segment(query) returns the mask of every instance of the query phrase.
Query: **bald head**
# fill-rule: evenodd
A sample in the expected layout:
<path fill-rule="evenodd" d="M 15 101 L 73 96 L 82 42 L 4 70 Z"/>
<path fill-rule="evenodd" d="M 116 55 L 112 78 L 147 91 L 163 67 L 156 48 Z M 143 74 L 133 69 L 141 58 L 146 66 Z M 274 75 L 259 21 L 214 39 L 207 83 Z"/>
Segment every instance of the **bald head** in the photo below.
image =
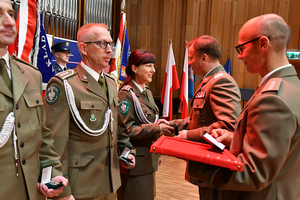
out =
<path fill-rule="evenodd" d="M 291 33 L 290 29 L 286 22 L 283 19 L 283 18 L 275 14 L 266 14 L 251 19 L 244 24 L 239 33 L 243 35 L 242 36 L 247 38 L 247 40 L 252 39 L 259 37 L 264 36 L 270 37 L 270 40 L 274 47 L 274 50 L 280 51 L 281 50 L 286 50 L 290 39 Z"/>
<path fill-rule="evenodd" d="M 105 24 L 91 23 L 83 26 L 78 30 L 77 37 L 77 41 L 78 43 L 83 42 L 93 41 L 95 37 L 99 35 L 100 32 L 100 35 L 102 31 L 107 31 L 108 33 L 107 26 Z"/>

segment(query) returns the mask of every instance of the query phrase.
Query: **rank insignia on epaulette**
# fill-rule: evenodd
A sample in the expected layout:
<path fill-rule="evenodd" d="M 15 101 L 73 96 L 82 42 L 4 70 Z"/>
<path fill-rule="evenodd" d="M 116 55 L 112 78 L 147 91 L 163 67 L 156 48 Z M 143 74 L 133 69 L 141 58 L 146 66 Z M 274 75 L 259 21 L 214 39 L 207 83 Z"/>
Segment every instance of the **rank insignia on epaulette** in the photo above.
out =
<path fill-rule="evenodd" d="M 222 72 L 218 72 L 218 73 L 214 75 L 214 79 L 216 79 L 224 75 L 223 74 Z"/>
<path fill-rule="evenodd" d="M 120 107 L 119 105 L 120 109 L 121 114 L 126 114 L 129 110 L 129 102 L 126 100 L 121 100 L 120 103 Z"/>
<path fill-rule="evenodd" d="M 197 99 L 204 99 L 206 94 L 206 92 L 205 91 L 201 91 L 197 93 L 195 97 Z"/>
<path fill-rule="evenodd" d="M 132 88 L 131 87 L 130 85 L 126 85 L 121 89 L 124 90 L 128 91 Z"/>

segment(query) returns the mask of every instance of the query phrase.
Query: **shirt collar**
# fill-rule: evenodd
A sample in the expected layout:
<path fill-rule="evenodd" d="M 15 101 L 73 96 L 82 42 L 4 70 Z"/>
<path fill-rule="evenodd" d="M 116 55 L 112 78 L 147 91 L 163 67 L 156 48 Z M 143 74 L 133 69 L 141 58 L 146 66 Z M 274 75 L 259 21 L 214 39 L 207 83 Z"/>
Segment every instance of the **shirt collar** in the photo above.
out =
<path fill-rule="evenodd" d="M 137 83 L 133 80 L 131 81 L 134 83 L 141 93 L 145 90 L 146 89 L 144 89 Z"/>
<path fill-rule="evenodd" d="M 104 79 L 104 75 L 102 70 L 100 74 L 100 75 L 95 71 L 89 67 L 82 61 L 80 63 L 83 68 L 97 81 L 99 80 L 99 76 L 101 75 Z"/>
<path fill-rule="evenodd" d="M 203 81 L 206 77 L 206 75 L 207 77 L 209 73 L 219 66 L 218 64 L 217 66 L 213 68 L 208 72 L 207 72 L 203 78 L 202 77 Z"/>
<path fill-rule="evenodd" d="M 9 78 L 11 78 L 11 72 L 10 67 L 11 69 L 10 65 L 9 58 L 8 50 L 5 55 L 2 57 L 0 58 L 3 58 L 5 60 L 6 64 L 6 69 L 8 73 Z"/>
<path fill-rule="evenodd" d="M 56 62 L 60 67 L 63 71 L 66 66 L 61 65 L 60 63 Z"/>
<path fill-rule="evenodd" d="M 274 73 L 277 71 L 278 71 L 284 68 L 292 66 L 291 64 L 287 64 L 287 65 L 282 66 L 278 68 L 277 68 L 270 72 L 262 78 L 261 83 L 260 81 L 259 87 Z"/>
<path fill-rule="evenodd" d="M 8 70 L 10 70 L 9 55 L 7 51 L 6 54 L 2 57 L 0 58 L 3 58 L 5 60 L 6 64 L 7 71 Z"/>

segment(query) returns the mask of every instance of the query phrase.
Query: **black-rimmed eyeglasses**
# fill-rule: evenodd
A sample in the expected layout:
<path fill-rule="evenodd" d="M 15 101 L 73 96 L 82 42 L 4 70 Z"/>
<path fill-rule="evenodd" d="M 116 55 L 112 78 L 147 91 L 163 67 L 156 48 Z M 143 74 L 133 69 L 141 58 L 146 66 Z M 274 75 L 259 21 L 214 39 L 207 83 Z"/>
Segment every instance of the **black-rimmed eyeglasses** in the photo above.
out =
<path fill-rule="evenodd" d="M 255 41 L 260 39 L 262 36 L 255 38 L 249 41 L 235 47 L 235 48 L 239 55 L 240 54 L 243 52 L 241 48 L 243 46 L 247 44 Z M 266 37 L 269 39 L 270 39 L 270 37 Z"/>
<path fill-rule="evenodd" d="M 94 41 L 90 42 L 83 42 L 87 44 L 90 43 L 94 43 L 98 44 L 100 48 L 105 49 L 106 49 L 109 44 L 111 48 L 114 49 L 115 47 L 115 46 L 114 42 L 99 41 Z"/>

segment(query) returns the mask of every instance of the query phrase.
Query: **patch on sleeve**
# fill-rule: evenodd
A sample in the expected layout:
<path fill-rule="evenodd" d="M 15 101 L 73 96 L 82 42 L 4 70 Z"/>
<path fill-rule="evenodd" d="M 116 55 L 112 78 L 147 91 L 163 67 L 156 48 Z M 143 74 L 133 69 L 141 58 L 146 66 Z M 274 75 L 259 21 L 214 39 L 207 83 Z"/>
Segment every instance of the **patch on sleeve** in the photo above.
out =
<path fill-rule="evenodd" d="M 50 105 L 56 102 L 58 98 L 60 93 L 60 89 L 56 86 L 54 85 L 52 85 L 47 89 L 45 97 L 48 104 Z"/>
<path fill-rule="evenodd" d="M 120 109 L 121 114 L 126 114 L 129 110 L 129 102 L 126 100 L 121 100 L 120 103 L 120 107 L 119 105 Z"/>

